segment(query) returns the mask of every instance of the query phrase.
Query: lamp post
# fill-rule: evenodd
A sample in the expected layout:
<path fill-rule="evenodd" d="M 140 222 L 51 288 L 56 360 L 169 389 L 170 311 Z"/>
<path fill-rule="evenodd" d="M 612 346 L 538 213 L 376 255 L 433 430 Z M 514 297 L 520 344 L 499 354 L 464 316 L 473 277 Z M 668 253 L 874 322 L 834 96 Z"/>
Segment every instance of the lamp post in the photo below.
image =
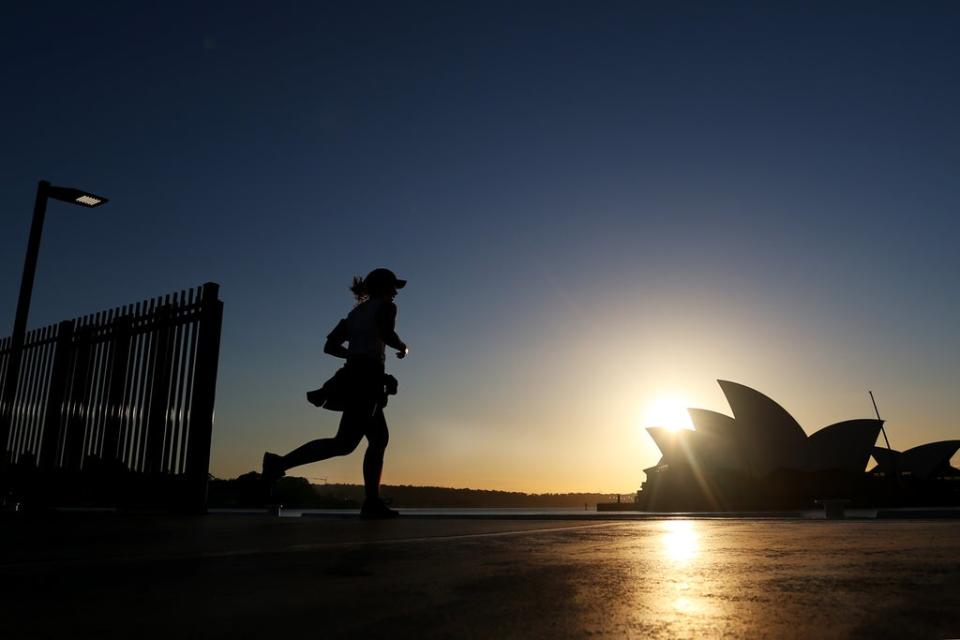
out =
<path fill-rule="evenodd" d="M 96 207 L 106 203 L 107 199 L 78 189 L 51 185 L 48 181 L 41 180 L 38 184 L 34 209 L 10 346 L 10 350 L 0 405 L 0 462 L 4 462 L 7 454 L 6 446 L 13 415 L 13 403 L 15 399 L 34 279 L 47 203 L 49 198 L 90 208 Z"/>

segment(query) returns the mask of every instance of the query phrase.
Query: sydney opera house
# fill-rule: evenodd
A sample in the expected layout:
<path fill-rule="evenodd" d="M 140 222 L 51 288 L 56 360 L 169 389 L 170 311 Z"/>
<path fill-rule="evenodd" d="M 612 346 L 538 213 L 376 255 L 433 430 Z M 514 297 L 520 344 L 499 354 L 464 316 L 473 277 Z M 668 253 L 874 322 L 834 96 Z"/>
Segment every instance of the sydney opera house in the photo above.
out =
<path fill-rule="evenodd" d="M 733 416 L 702 409 L 688 409 L 694 429 L 670 430 L 651 426 L 647 431 L 663 455 L 657 465 L 644 470 L 647 479 L 638 495 L 641 508 L 652 510 L 705 510 L 802 508 L 811 506 L 814 500 L 843 498 L 865 506 L 948 503 L 956 504 L 960 498 L 960 471 L 950 465 L 950 460 L 960 447 L 960 440 L 929 443 L 903 452 L 875 446 L 883 424 L 879 419 L 857 419 L 837 422 L 809 435 L 785 409 L 762 393 L 741 384 L 719 380 L 720 387 L 728 400 Z"/>

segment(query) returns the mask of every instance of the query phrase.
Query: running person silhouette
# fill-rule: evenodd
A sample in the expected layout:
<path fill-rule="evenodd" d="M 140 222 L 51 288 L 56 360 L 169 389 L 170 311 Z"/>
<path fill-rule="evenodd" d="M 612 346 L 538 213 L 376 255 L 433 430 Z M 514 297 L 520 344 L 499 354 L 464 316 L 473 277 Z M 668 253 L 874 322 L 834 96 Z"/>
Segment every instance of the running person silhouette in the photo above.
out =
<path fill-rule="evenodd" d="M 408 351 L 407 346 L 395 332 L 396 306 L 392 300 L 407 281 L 398 279 L 391 270 L 379 268 L 372 271 L 364 278 L 354 277 L 351 289 L 357 302 L 346 318 L 342 319 L 328 336 L 323 351 L 335 357 L 346 359 L 346 364 L 319 390 L 308 393 L 308 399 L 315 405 L 343 412 L 337 434 L 332 438 L 313 440 L 283 456 L 268 452 L 263 455 L 262 475 L 265 482 L 272 483 L 284 475 L 290 468 L 352 453 L 364 436 L 369 443 L 362 463 L 366 498 L 361 509 L 361 518 L 391 518 L 399 515 L 397 511 L 388 508 L 378 496 L 385 449 L 390 437 L 383 412 L 387 393 L 396 393 L 396 380 L 385 374 L 385 350 L 387 346 L 395 349 L 397 358 L 404 358 Z"/>

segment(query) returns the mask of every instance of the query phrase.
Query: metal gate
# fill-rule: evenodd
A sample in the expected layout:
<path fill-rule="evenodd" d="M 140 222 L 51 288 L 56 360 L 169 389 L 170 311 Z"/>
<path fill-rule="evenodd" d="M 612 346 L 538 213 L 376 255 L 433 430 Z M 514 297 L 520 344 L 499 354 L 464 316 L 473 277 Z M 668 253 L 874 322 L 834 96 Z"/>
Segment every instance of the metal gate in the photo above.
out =
<path fill-rule="evenodd" d="M 30 503 L 64 505 L 162 506 L 179 510 L 202 511 L 205 506 L 222 315 L 217 283 L 207 283 L 202 286 L 30 331 L 25 340 L 17 380 L 8 380 L 8 366 L 12 353 L 11 338 L 0 340 L 0 391 L 8 384 L 17 385 L 13 394 L 0 393 L 0 398 L 14 398 L 0 408 L 0 487 L 7 496 Z"/>

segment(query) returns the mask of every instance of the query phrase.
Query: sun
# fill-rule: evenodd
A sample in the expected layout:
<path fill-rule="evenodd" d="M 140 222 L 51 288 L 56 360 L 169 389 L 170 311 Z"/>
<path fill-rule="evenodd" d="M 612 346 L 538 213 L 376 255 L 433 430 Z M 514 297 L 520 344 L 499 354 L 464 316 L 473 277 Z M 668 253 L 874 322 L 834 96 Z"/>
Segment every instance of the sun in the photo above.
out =
<path fill-rule="evenodd" d="M 693 429 L 692 422 L 687 411 L 688 403 L 680 396 L 673 394 L 667 394 L 656 397 L 647 407 L 644 416 L 645 427 L 662 427 L 672 431 L 683 429 Z"/>

